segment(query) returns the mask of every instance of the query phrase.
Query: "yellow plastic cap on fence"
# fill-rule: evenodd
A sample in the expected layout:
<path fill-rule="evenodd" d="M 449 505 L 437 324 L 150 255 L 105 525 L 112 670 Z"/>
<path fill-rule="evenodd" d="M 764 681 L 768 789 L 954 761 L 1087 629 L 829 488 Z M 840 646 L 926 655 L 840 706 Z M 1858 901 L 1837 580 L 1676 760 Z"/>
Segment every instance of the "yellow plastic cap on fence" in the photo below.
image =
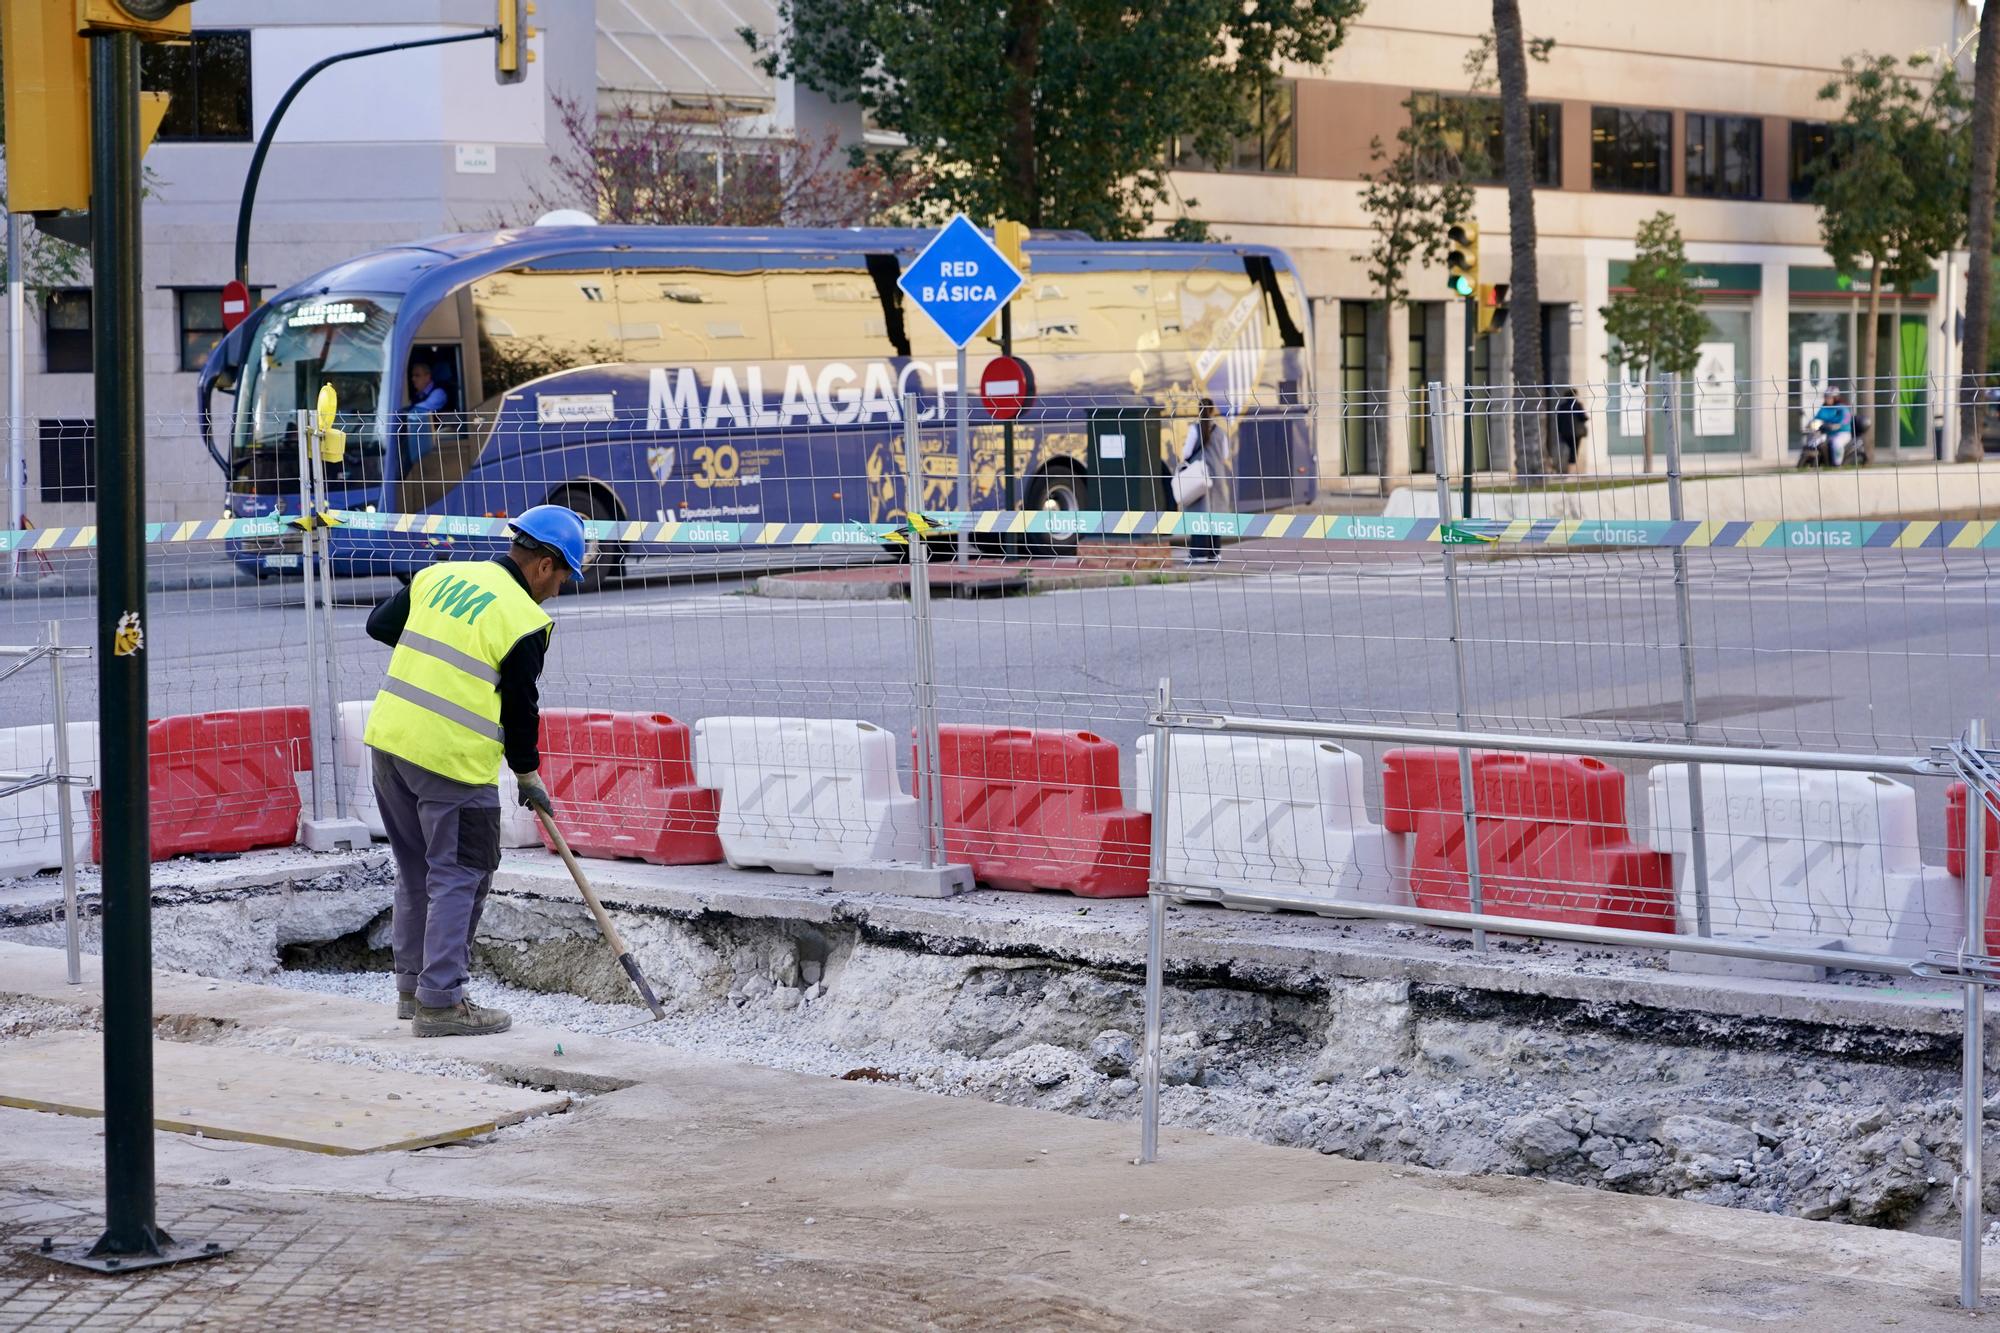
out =
<path fill-rule="evenodd" d="M 320 430 L 320 456 L 327 464 L 338 464 L 344 460 L 346 433 L 334 427 L 337 411 L 337 393 L 331 383 L 321 385 L 316 405 L 318 425 Z"/>

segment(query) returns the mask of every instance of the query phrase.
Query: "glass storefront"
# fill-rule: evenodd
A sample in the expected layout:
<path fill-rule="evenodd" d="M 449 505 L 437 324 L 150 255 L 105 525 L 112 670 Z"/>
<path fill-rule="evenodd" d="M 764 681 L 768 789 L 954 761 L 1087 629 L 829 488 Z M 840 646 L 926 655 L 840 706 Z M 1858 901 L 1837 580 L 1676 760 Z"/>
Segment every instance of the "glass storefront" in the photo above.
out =
<path fill-rule="evenodd" d="M 1748 453 L 1751 448 L 1751 404 L 1743 382 L 1752 378 L 1751 346 L 1752 316 L 1748 308 L 1704 307 L 1707 327 L 1698 349 L 1695 369 L 1686 378 L 1681 404 L 1680 435 L 1682 453 Z M 1615 456 L 1638 456 L 1644 453 L 1647 407 L 1641 381 L 1645 367 L 1626 365 L 1615 339 L 1610 352 L 1612 382 L 1607 414 L 1610 453 Z M 1667 410 L 1656 389 L 1651 407 L 1654 456 L 1664 456 Z"/>
<path fill-rule="evenodd" d="M 1794 265 L 1789 271 L 1788 352 L 1789 398 L 1793 413 L 1787 423 L 1785 449 L 1791 457 L 1798 453 L 1802 420 L 1816 409 L 1828 385 L 1841 389 L 1851 404 L 1859 401 L 1860 331 L 1867 325 L 1868 279 L 1823 268 Z M 1937 298 L 1938 280 L 1933 274 L 1904 293 L 1884 292 L 1875 332 L 1875 374 L 1880 398 L 1869 449 L 1878 457 L 1888 450 L 1931 451 L 1934 441 L 1931 328 L 1927 309 Z"/>

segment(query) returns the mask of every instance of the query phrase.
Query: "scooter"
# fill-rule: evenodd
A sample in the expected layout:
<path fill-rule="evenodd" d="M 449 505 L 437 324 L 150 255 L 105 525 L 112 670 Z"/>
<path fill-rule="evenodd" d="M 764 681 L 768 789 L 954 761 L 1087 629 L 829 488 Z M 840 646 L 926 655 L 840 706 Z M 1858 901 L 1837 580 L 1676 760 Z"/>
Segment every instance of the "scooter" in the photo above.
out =
<path fill-rule="evenodd" d="M 1807 423 L 1801 435 L 1798 465 L 1800 469 L 1833 466 L 1832 451 L 1832 440 L 1825 423 L 1815 419 Z M 1869 461 L 1860 421 L 1857 421 L 1838 465 L 1858 467 L 1865 466 Z"/>

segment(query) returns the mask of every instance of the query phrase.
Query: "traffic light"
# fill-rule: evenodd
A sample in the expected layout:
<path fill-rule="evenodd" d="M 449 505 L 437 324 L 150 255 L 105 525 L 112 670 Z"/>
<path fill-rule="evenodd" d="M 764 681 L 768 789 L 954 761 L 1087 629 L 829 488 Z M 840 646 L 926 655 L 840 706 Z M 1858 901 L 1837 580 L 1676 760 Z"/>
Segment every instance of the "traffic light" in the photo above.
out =
<path fill-rule="evenodd" d="M 134 31 L 151 40 L 186 38 L 191 35 L 191 17 L 188 0 L 74 0 L 75 28 L 78 33 L 92 32 Z"/>
<path fill-rule="evenodd" d="M 1453 295 L 1462 298 L 1471 298 L 1479 289 L 1479 228 L 1476 222 L 1465 220 L 1453 224 L 1448 231 L 1449 250 L 1447 256 L 1448 288 Z"/>
<path fill-rule="evenodd" d="M 496 42 L 495 62 L 496 80 L 502 84 L 519 83 L 526 77 L 526 66 L 535 60 L 535 53 L 527 44 L 538 33 L 526 20 L 537 12 L 533 0 L 497 0 L 497 25 L 499 32 Z"/>
<path fill-rule="evenodd" d="M 10 211 L 46 215 L 88 209 L 90 188 L 89 32 L 134 31 L 149 41 L 188 37 L 190 16 L 181 0 L 0 0 L 0 58 L 6 123 L 12 131 L 8 147 L 7 206 Z M 142 94 L 142 152 L 165 115 L 167 94 Z"/>
<path fill-rule="evenodd" d="M 1508 300 L 1509 284 L 1480 284 L 1477 306 L 1477 332 L 1482 335 L 1495 332 L 1505 324 L 1508 313 Z"/>
<path fill-rule="evenodd" d="M 7 128 L 7 207 L 12 212 L 45 214 L 87 208 L 90 192 L 88 47 L 77 31 L 73 0 L 4 0 L 0 23 L 0 59 L 4 59 L 4 111 Z"/>

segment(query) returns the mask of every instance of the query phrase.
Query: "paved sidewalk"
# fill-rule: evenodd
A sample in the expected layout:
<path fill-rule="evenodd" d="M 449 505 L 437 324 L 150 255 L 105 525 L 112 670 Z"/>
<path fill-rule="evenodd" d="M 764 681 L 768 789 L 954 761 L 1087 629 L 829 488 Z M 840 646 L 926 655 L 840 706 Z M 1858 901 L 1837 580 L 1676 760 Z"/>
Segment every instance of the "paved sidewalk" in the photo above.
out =
<path fill-rule="evenodd" d="M 528 1122 L 463 1147 L 341 1158 L 159 1135 L 162 1223 L 180 1239 L 235 1243 L 237 1252 L 217 1261 L 105 1280 L 53 1268 L 24 1249 L 46 1235 L 85 1238 L 97 1227 L 100 1141 L 93 1120 L 0 1109 L 0 1329 L 157 1328 L 347 1330 L 358 1327 L 955 1329 L 1663 1329 L 1970 1327 L 1950 1306 L 1956 1255 L 1950 1242 L 1504 1178 L 1458 1178 L 1167 1130 L 1158 1165 L 1134 1167 L 1135 1128 L 843 1080 L 689 1060 L 661 1048 L 529 1028 L 478 1041 L 415 1042 L 383 1005 L 161 973 L 155 997 L 168 1032 L 350 1062 L 472 1062 L 471 1072 L 590 1094 L 571 1113 Z M 9 949 L 0 1001 L 50 1027 L 95 999 L 61 987 L 59 953 Z"/>
<path fill-rule="evenodd" d="M 1194 571 L 1178 561 L 1177 554 L 1166 563 L 1097 559 L 975 560 L 962 565 L 940 557 L 928 567 L 932 596 L 968 598 L 1002 596 L 1069 589 L 1103 588 L 1180 582 L 1214 571 Z M 909 597 L 910 567 L 899 562 L 876 565 L 769 575 L 758 579 L 753 590 L 757 596 L 814 600 L 879 600 Z"/>

